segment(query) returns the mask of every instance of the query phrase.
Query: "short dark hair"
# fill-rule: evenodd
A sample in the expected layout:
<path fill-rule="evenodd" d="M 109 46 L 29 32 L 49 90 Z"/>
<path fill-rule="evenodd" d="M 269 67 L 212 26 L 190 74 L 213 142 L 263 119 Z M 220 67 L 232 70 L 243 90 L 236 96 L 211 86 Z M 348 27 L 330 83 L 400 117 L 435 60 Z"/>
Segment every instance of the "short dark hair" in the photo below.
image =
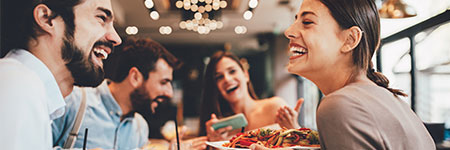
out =
<path fill-rule="evenodd" d="M 159 43 L 148 38 L 144 39 L 137 39 L 131 38 L 126 41 L 123 46 L 123 49 L 116 52 L 114 58 L 112 58 L 113 62 L 115 59 L 113 70 L 111 71 L 112 75 L 109 77 L 112 81 L 117 82 L 122 82 L 128 75 L 129 71 L 132 67 L 136 67 L 143 75 L 145 80 L 149 78 L 149 73 L 155 69 L 155 65 L 158 59 L 162 58 L 174 69 L 178 69 L 182 63 L 173 55 L 165 48 Z"/>
<path fill-rule="evenodd" d="M 37 26 L 33 16 L 33 11 L 36 6 L 40 4 L 46 4 L 53 12 L 50 17 L 52 19 L 56 18 L 57 16 L 61 16 L 65 23 L 66 27 L 66 34 L 73 36 L 74 30 L 75 29 L 73 8 L 77 5 L 85 1 L 86 0 L 8 0 L 6 1 L 2 1 L 2 24 L 1 29 L 2 33 L 1 38 L 1 46 L 2 52 L 0 57 L 2 57 L 11 49 L 17 48 L 28 49 L 28 43 L 31 39 L 36 38 L 39 34 L 44 32 Z"/>

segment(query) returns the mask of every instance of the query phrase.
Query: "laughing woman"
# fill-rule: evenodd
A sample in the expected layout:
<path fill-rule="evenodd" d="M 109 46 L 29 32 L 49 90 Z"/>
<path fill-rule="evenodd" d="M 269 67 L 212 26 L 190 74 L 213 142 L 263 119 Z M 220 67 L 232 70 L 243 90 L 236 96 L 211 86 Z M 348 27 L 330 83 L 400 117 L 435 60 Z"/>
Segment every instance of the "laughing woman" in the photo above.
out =
<path fill-rule="evenodd" d="M 209 141 L 229 140 L 227 136 L 232 136 L 233 130 L 230 134 L 230 128 L 224 128 L 215 130 L 210 126 L 217 122 L 219 118 L 230 116 L 239 113 L 243 113 L 248 121 L 248 125 L 244 130 L 251 130 L 257 128 L 263 127 L 268 125 L 275 124 L 277 110 L 286 104 L 282 98 L 275 97 L 264 99 L 258 99 L 250 82 L 249 74 L 240 62 L 238 58 L 229 52 L 218 51 L 212 56 L 206 70 L 205 77 L 205 82 L 203 94 L 202 112 L 200 118 L 200 136 L 207 135 Z"/>
<path fill-rule="evenodd" d="M 407 96 L 399 90 L 388 87 L 389 80 L 380 73 L 374 71 L 371 60 L 373 55 L 380 43 L 380 20 L 376 6 L 372 0 L 304 0 L 293 24 L 285 31 L 285 35 L 290 41 L 289 45 L 291 54 L 288 67 L 288 71 L 304 77 L 314 82 L 325 95 L 317 111 L 317 123 L 320 136 L 322 149 L 401 149 L 416 150 L 435 149 L 434 142 L 421 121 L 410 108 L 407 103 L 398 98 L 398 96 Z"/>

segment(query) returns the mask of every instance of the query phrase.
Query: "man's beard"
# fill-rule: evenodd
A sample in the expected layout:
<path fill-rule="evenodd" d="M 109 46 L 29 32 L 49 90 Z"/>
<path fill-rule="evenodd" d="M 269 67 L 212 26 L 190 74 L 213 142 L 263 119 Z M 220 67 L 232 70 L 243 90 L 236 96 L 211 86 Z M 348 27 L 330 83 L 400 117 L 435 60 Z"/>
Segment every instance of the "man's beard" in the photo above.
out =
<path fill-rule="evenodd" d="M 130 94 L 130 98 L 132 105 L 132 109 L 134 112 L 138 112 L 140 114 L 144 116 L 151 116 L 156 112 L 153 112 L 151 106 L 152 102 L 156 102 L 158 103 L 158 107 L 168 102 L 169 100 L 169 98 L 165 96 L 157 96 L 156 98 L 152 99 L 149 97 L 149 94 L 147 90 L 144 85 L 142 85 L 136 89 Z M 162 102 L 159 102 L 158 99 L 162 99 Z"/>
<path fill-rule="evenodd" d="M 73 44 L 73 37 L 66 34 L 66 38 L 63 39 L 62 54 L 62 58 L 67 62 L 66 66 L 71 73 L 74 80 L 74 85 L 85 87 L 95 87 L 102 83 L 104 79 L 104 72 L 103 68 L 94 64 L 92 58 L 93 53 L 91 51 L 87 58 L 83 56 L 85 56 L 85 52 Z M 112 44 L 105 42 L 98 41 L 94 44 L 94 48 L 97 45 L 109 45 L 112 49 Z"/>

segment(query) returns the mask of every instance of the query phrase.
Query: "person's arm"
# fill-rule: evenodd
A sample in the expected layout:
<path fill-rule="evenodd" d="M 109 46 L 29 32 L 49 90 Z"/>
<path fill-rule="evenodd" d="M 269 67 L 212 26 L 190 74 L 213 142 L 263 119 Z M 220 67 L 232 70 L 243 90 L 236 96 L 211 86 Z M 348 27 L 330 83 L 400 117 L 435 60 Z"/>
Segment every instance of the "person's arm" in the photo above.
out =
<path fill-rule="evenodd" d="M 215 114 L 211 114 L 211 118 L 210 120 L 206 122 L 206 129 L 207 133 L 208 141 L 218 141 L 229 140 L 227 139 L 229 135 L 228 134 L 232 129 L 232 127 L 230 126 L 223 128 L 222 128 L 215 130 L 214 129 L 212 126 L 213 124 L 218 122 L 219 121 L 216 116 Z"/>
<path fill-rule="evenodd" d="M 181 149 L 192 150 L 202 150 L 206 149 L 207 145 L 206 146 L 207 137 L 205 136 L 200 136 L 202 137 L 198 137 L 185 140 L 181 140 L 180 147 Z M 172 141 L 174 142 L 171 142 L 172 149 L 176 149 L 176 141 Z"/>
<path fill-rule="evenodd" d="M 298 122 L 298 117 L 301 106 L 303 104 L 304 100 L 305 99 L 301 98 L 297 101 L 295 108 L 293 109 L 287 106 L 283 106 L 278 109 L 276 116 L 276 124 L 277 122 L 280 126 L 281 127 L 285 127 L 289 129 L 293 129 L 300 128 L 300 126 Z"/>
<path fill-rule="evenodd" d="M 40 84 L 40 79 L 31 72 L 23 72 L 21 66 L 0 66 L 0 117 L 0 139 L 1 149 L 10 150 L 26 150 L 30 149 L 37 150 L 47 150 L 51 149 L 51 133 L 50 124 L 45 96 L 44 85 Z"/>
<path fill-rule="evenodd" d="M 346 150 L 351 149 L 377 149 L 381 137 L 378 133 L 373 121 L 373 116 L 365 110 L 368 110 L 362 105 L 363 99 L 359 100 L 345 95 L 332 95 L 334 96 L 329 96 L 323 99 L 317 111 L 317 124 L 319 132 L 321 145 L 323 149 L 329 148 Z"/>

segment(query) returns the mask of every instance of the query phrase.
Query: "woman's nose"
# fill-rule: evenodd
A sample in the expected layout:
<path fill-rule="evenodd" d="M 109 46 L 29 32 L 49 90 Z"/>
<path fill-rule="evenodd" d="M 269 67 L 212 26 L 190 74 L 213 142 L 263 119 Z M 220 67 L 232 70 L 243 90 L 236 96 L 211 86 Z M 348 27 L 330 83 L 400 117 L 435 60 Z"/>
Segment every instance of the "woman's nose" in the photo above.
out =
<path fill-rule="evenodd" d="M 293 26 L 295 25 L 293 23 L 284 33 L 285 37 L 289 39 L 294 39 L 298 37 L 297 33 L 294 28 Z"/>
<path fill-rule="evenodd" d="M 232 77 L 230 74 L 224 74 L 224 81 L 228 82 L 229 81 L 233 78 Z"/>

